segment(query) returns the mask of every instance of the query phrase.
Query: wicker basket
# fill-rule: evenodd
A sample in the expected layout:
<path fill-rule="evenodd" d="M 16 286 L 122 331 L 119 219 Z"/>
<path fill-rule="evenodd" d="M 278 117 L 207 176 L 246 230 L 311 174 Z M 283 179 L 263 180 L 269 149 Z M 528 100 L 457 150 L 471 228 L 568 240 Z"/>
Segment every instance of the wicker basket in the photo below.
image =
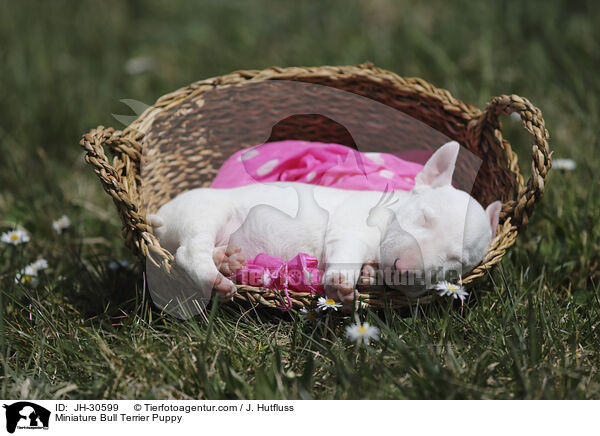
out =
<path fill-rule="evenodd" d="M 259 144 L 261 138 L 249 133 L 248 141 L 239 142 L 240 131 L 252 131 L 266 112 L 278 104 L 266 96 L 249 97 L 248 105 L 259 109 L 254 116 L 246 117 L 242 126 L 234 122 L 236 115 L 224 101 L 210 101 L 211 92 L 227 88 L 246 89 L 256 84 L 282 80 L 324 85 L 369 98 L 402 112 L 430 126 L 446 138 L 451 138 L 482 159 L 471 194 L 483 205 L 500 198 L 503 204 L 497 236 L 493 241 L 485 258 L 462 282 L 469 283 L 483 276 L 514 243 L 519 230 L 527 224 L 535 203 L 544 193 L 545 181 L 551 165 L 547 131 L 540 111 L 526 99 L 515 95 L 503 95 L 493 98 L 483 111 L 456 99 L 445 90 L 438 89 L 418 78 L 403 78 L 369 64 L 354 66 L 299 68 L 271 68 L 260 71 L 241 71 L 197 82 L 162 97 L 122 132 L 100 126 L 85 135 L 80 143 L 86 152 L 86 161 L 92 166 L 106 192 L 112 197 L 122 221 L 124 241 L 134 254 L 146 258 L 166 273 L 172 273 L 173 254 L 161 247 L 146 220 L 146 213 L 153 213 L 163 204 L 184 191 L 209 185 L 222 163 L 239 148 Z M 270 134 L 273 140 L 300 139 L 353 145 L 349 132 L 331 119 L 313 115 L 299 115 L 283 119 Z M 525 128 L 532 136 L 532 175 L 526 183 L 519 172 L 516 155 L 502 135 L 499 116 L 518 112 Z M 415 302 L 396 291 L 378 289 L 361 292 L 361 300 L 372 306 L 402 307 Z M 272 290 L 240 286 L 234 299 L 271 307 L 281 307 L 283 296 Z M 312 304 L 313 294 L 289 292 L 293 306 L 297 308 Z M 383 138 L 376 141 L 378 151 L 393 151 L 393 145 Z M 348 111 L 348 107 L 334 104 L 327 112 L 336 116 Z M 424 303 L 433 297 L 429 295 L 418 299 Z M 366 132 L 377 140 L 378 131 Z M 185 152 L 178 146 L 186 142 Z"/>

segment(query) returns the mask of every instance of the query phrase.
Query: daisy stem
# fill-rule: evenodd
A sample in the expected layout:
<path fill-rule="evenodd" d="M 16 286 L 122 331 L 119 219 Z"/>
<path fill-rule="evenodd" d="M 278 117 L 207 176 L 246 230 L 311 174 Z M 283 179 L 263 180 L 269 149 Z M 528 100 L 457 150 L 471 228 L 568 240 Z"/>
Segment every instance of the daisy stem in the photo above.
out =
<path fill-rule="evenodd" d="M 357 360 L 359 363 L 365 361 L 365 356 L 366 348 L 367 348 L 364 342 L 364 338 L 361 338 L 358 342 L 357 346 L 358 350 L 357 356 Z"/>

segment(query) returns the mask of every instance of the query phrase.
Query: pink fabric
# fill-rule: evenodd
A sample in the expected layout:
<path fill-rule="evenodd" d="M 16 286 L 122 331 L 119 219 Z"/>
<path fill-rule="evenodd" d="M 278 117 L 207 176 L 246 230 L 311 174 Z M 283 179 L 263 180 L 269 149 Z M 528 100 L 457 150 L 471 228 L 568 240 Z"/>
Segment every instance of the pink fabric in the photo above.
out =
<path fill-rule="evenodd" d="M 301 182 L 344 189 L 385 191 L 391 189 L 409 190 L 413 188 L 415 176 L 423 169 L 423 165 L 405 160 L 388 153 L 363 153 L 342 145 L 294 140 L 267 143 L 238 151 L 223 164 L 211 186 L 213 188 L 230 188 L 263 182 L 282 181 Z"/>
<path fill-rule="evenodd" d="M 288 262 L 283 262 L 281 258 L 274 257 L 261 253 L 253 259 L 248 259 L 247 263 L 243 269 L 237 271 L 234 276 L 234 280 L 238 283 L 267 288 L 284 292 L 287 300 L 286 309 L 291 308 L 291 301 L 288 294 L 288 290 L 298 291 L 296 292 L 325 293 L 321 284 L 323 272 L 317 268 L 318 264 L 318 260 L 314 257 L 304 253 L 300 253 Z"/>

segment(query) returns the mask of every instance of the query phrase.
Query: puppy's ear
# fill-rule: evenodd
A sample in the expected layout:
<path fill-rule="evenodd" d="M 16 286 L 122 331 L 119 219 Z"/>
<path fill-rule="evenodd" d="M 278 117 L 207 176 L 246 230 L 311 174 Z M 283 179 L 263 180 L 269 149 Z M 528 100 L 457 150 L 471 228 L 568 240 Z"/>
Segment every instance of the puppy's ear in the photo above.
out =
<path fill-rule="evenodd" d="M 453 174 L 460 146 L 456 141 L 451 141 L 439 148 L 429 159 L 426 163 L 422 171 L 416 176 L 415 183 L 417 185 L 434 187 L 439 187 L 451 184 Z"/>
<path fill-rule="evenodd" d="M 499 215 L 503 204 L 499 201 L 495 201 L 489 205 L 486 209 L 486 214 L 488 218 L 491 227 L 492 233 L 492 239 L 496 238 L 498 223 L 499 225 Z"/>

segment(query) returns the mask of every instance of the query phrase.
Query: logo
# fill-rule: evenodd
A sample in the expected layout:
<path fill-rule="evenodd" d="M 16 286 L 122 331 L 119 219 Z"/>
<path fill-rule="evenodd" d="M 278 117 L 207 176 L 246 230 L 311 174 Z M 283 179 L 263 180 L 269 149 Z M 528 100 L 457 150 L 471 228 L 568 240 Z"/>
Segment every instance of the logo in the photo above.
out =
<path fill-rule="evenodd" d="M 2 405 L 6 410 L 6 428 L 9 433 L 14 433 L 16 429 L 48 429 L 51 412 L 43 407 L 31 402 L 22 401 L 7 405 Z"/>

